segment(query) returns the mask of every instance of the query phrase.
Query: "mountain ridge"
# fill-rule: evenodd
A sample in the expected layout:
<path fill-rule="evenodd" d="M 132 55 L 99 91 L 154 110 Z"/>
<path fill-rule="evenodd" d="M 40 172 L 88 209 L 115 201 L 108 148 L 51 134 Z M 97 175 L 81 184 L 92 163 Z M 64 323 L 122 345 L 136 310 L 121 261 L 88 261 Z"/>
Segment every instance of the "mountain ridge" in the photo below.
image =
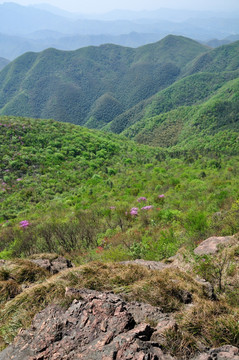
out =
<path fill-rule="evenodd" d="M 142 100 L 148 98 L 158 91 L 174 82 L 178 77 L 184 66 L 200 53 L 205 52 L 208 48 L 192 40 L 182 37 L 169 36 L 158 42 L 143 46 L 136 49 L 108 44 L 97 47 L 89 47 L 67 52 L 54 49 L 48 49 L 40 53 L 26 53 L 14 61 L 0 73 L 0 81 L 1 85 L 0 92 L 0 113 L 6 115 L 22 115 L 34 117 L 51 118 L 62 121 L 69 121 L 84 125 L 89 119 L 90 110 L 96 100 L 106 93 L 110 92 L 125 110 Z"/>

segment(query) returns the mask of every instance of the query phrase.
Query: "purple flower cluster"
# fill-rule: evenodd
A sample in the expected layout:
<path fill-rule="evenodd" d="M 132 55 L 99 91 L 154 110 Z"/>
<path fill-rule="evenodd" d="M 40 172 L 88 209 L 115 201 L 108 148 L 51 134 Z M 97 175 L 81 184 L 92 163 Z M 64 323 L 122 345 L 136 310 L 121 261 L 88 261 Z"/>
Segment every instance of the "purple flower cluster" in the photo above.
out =
<path fill-rule="evenodd" d="M 145 197 L 140 197 L 136 200 L 139 202 L 146 202 L 147 200 L 147 198 Z"/>
<path fill-rule="evenodd" d="M 6 188 L 5 188 L 7 184 L 3 181 L 2 182 L 0 185 L 0 190 L 2 191 L 6 191 Z"/>
<path fill-rule="evenodd" d="M 138 215 L 138 208 L 134 207 L 132 209 L 131 207 L 130 213 L 133 217 L 134 216 Z"/>
<path fill-rule="evenodd" d="M 163 198 L 166 196 L 163 194 L 159 195 L 158 194 L 158 198 L 162 199 Z"/>
<path fill-rule="evenodd" d="M 154 207 L 151 205 L 147 205 L 149 206 L 142 207 L 141 210 L 150 210 Z"/>
<path fill-rule="evenodd" d="M 29 221 L 25 220 L 24 220 L 19 223 L 20 225 L 20 227 L 25 228 L 29 226 L 30 225 Z"/>
<path fill-rule="evenodd" d="M 111 206 L 110 209 L 111 210 L 113 210 L 117 208 L 115 206 Z"/>

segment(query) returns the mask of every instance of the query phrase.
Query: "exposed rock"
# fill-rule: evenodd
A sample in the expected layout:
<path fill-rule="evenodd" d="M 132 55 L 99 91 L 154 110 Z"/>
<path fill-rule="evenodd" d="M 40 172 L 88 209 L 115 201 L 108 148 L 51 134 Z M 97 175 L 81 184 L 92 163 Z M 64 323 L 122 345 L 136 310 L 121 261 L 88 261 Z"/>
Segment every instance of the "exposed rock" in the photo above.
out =
<path fill-rule="evenodd" d="M 216 294 L 215 294 L 213 285 L 209 282 L 204 279 L 198 277 L 194 280 L 201 285 L 202 285 L 203 292 L 204 296 L 210 299 L 211 300 L 216 300 L 217 298 Z"/>
<path fill-rule="evenodd" d="M 212 349 L 207 353 L 200 354 L 200 355 L 194 358 L 194 360 L 239 360 L 239 349 L 236 347 L 230 345 L 226 345 L 219 348 Z"/>
<path fill-rule="evenodd" d="M 144 266 L 148 268 L 148 269 L 155 270 L 162 270 L 171 266 L 171 264 L 166 264 L 162 262 L 158 261 L 149 261 L 141 259 L 135 259 L 137 260 L 132 260 L 120 262 L 123 264 L 132 264 Z"/>
<path fill-rule="evenodd" d="M 203 241 L 198 247 L 194 249 L 194 253 L 197 255 L 209 255 L 217 253 L 219 251 L 220 247 L 224 247 L 229 245 L 233 243 L 235 239 L 235 237 L 233 236 L 227 236 L 225 237 L 211 237 Z"/>
<path fill-rule="evenodd" d="M 159 309 L 149 305 L 136 302 L 132 303 L 126 303 L 118 296 L 108 292 L 103 293 L 92 290 L 83 289 L 79 290 L 66 288 L 66 296 L 77 296 L 80 300 L 75 299 L 67 309 L 54 305 L 49 306 L 44 310 L 36 315 L 29 330 L 20 330 L 12 345 L 0 353 L 0 360 L 74 360 L 78 359 L 91 360 L 175 360 L 172 356 L 163 353 L 161 349 L 166 344 L 164 334 L 165 330 L 177 330 L 177 325 L 170 315 L 161 313 Z M 239 360 L 239 348 L 228 345 L 215 349 L 211 349 L 196 356 L 193 360 Z"/>
<path fill-rule="evenodd" d="M 6 264 L 6 260 L 4 260 L 0 259 L 0 267 L 4 266 Z"/>
<path fill-rule="evenodd" d="M 151 341 L 157 342 L 161 346 L 163 346 L 167 344 L 167 341 L 165 337 L 165 331 L 172 330 L 177 330 L 178 327 L 176 323 L 173 319 L 169 317 L 168 319 L 166 318 L 159 321 L 156 327 L 156 331 L 153 334 L 151 338 Z"/>
<path fill-rule="evenodd" d="M 47 259 L 34 259 L 30 260 L 30 261 L 53 274 L 59 273 L 59 272 L 68 268 L 70 268 L 73 266 L 70 260 L 66 259 L 63 257 L 57 257 L 57 258 L 53 260 Z"/>
<path fill-rule="evenodd" d="M 116 360 L 124 360 L 128 359 L 137 360 L 167 360 L 174 359 L 169 355 L 165 355 L 160 348 L 160 343 L 151 341 L 152 335 L 156 330 L 151 325 L 141 321 L 147 314 L 151 315 L 164 326 L 169 323 L 169 317 L 162 313 L 156 308 L 143 304 L 136 303 L 126 304 L 120 297 L 110 293 L 102 293 L 83 289 L 78 291 L 78 295 L 81 295 L 81 300 L 74 300 L 70 307 L 66 310 L 58 306 L 50 306 L 36 315 L 29 330 L 22 330 L 11 345 L 0 354 L 0 360 L 14 359 L 23 360 L 43 360 L 50 359 L 55 360 L 59 359 Z M 70 295 L 69 288 L 66 294 Z"/>

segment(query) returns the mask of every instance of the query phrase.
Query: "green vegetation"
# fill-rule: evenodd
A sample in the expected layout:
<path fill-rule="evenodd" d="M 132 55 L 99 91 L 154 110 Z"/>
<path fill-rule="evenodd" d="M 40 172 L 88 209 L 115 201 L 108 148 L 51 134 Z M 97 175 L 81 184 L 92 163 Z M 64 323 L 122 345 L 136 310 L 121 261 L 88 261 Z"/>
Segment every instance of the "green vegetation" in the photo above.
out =
<path fill-rule="evenodd" d="M 177 145 L 177 149 L 198 149 L 202 154 L 212 150 L 216 152 L 221 151 L 233 154 L 238 153 L 238 144 L 237 140 L 239 112 L 238 102 L 239 90 L 239 78 L 228 82 L 223 86 L 211 97 L 200 105 L 185 106 L 181 106 L 174 110 L 155 116 L 147 118 L 145 117 L 124 131 L 123 134 L 141 143 L 166 147 Z"/>
<path fill-rule="evenodd" d="M 183 106 L 197 105 L 202 104 L 215 94 L 220 88 L 235 78 L 238 78 L 238 71 L 234 71 L 232 72 L 210 73 L 200 73 L 186 77 L 176 82 L 166 89 L 161 91 L 149 99 L 140 103 L 114 119 L 105 129 L 109 130 L 115 133 L 120 133 L 133 125 L 133 124 L 141 121 L 146 123 L 149 119 L 160 114 L 165 113 Z"/>
<path fill-rule="evenodd" d="M 0 348 L 7 345 L 21 327 L 28 326 L 33 316 L 48 304 L 55 302 L 66 305 L 65 287 L 70 286 L 112 291 L 124 294 L 126 300 L 144 301 L 175 313 L 179 329 L 169 329 L 164 335 L 164 349 L 174 355 L 189 357 L 202 347 L 214 347 L 226 344 L 238 345 L 238 287 L 238 237 L 230 248 L 221 250 L 214 256 L 195 256 L 193 250 L 201 241 L 211 236 L 233 235 L 239 232 L 239 149 L 238 145 L 239 87 L 237 56 L 238 43 L 208 51 L 206 55 L 199 56 L 206 49 L 187 39 L 170 36 L 159 42 L 135 50 L 108 45 L 97 48 L 89 47 L 70 54 L 51 49 L 39 54 L 26 54 L 5 68 L 0 74 L 1 85 L 0 94 L 2 113 L 55 116 L 67 122 L 83 123 L 89 127 L 113 131 L 122 135 L 86 129 L 69 123 L 13 116 L 1 116 L 0 124 Z M 53 276 L 31 263 L 28 259 L 42 257 L 42 252 L 53 258 L 62 254 L 78 266 Z M 159 272 L 136 266 L 119 264 L 119 261 L 139 259 L 162 261 L 169 265 L 176 257 L 179 268 L 168 267 Z M 214 285 L 217 301 L 205 295 L 202 284 L 194 278 L 196 274 Z M 187 308 L 181 299 L 183 291 L 189 291 L 193 298 L 193 306 Z M 172 49 L 179 50 L 175 56 Z"/>
<path fill-rule="evenodd" d="M 196 57 L 206 51 L 206 47 L 192 40 L 181 37 L 169 36 L 161 41 L 135 49 L 112 45 L 104 45 L 97 47 L 88 47 L 69 52 L 52 49 L 48 49 L 40 53 L 27 53 L 16 59 L 0 72 L 0 113 L 6 115 L 28 116 L 38 118 L 53 118 L 60 121 L 71 122 L 77 124 L 86 124 L 90 127 L 100 128 L 110 121 L 116 116 L 143 100 L 149 98 L 160 90 L 170 85 L 178 79 L 183 68 Z"/>
<path fill-rule="evenodd" d="M 182 148 L 196 148 L 216 150 L 213 136 L 217 136 L 216 144 L 220 147 L 231 149 L 231 142 L 235 143 L 238 119 L 238 76 L 239 72 L 238 53 L 239 41 L 212 50 L 184 37 L 170 35 L 158 42 L 134 49 L 111 45 L 103 45 L 99 47 L 89 47 L 70 52 L 49 49 L 40 53 L 27 53 L 18 58 L 0 72 L 0 114 L 47 118 L 53 118 L 57 120 L 83 125 L 89 128 L 101 129 L 126 136 L 141 143 L 165 147 L 178 145 Z"/>
<path fill-rule="evenodd" d="M 120 137 L 50 120 L 39 120 L 9 117 L 2 117 L 0 126 L 1 154 L 0 182 L 1 257 L 24 256 L 42 252 L 55 252 L 61 254 L 72 254 L 79 262 L 92 259 L 112 260 L 142 258 L 150 260 L 159 260 L 174 255 L 183 244 L 189 244 L 193 248 L 199 240 L 211 235 L 219 234 L 230 235 L 238 231 L 238 178 L 237 147 L 231 146 L 227 153 L 235 155 L 228 158 L 226 150 L 220 157 L 219 152 L 210 152 L 204 157 L 197 151 L 182 150 L 172 148 L 167 151 L 136 144 Z M 215 220 L 215 215 L 218 211 L 222 216 Z M 215 147 L 222 145 L 215 142 Z"/>

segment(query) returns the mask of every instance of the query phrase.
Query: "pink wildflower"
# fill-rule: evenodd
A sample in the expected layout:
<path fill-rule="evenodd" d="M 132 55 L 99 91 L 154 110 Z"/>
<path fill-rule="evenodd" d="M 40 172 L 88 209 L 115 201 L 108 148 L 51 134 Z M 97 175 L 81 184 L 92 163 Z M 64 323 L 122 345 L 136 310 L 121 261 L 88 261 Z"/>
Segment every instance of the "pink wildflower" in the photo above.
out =
<path fill-rule="evenodd" d="M 20 227 L 25 228 L 29 226 L 30 225 L 29 221 L 25 220 L 24 220 L 19 223 L 20 225 Z"/>
<path fill-rule="evenodd" d="M 136 200 L 139 202 L 146 202 L 147 200 L 147 198 L 145 197 L 140 197 Z"/>
<path fill-rule="evenodd" d="M 150 210 L 154 207 L 151 205 L 147 205 L 149 206 L 142 207 L 141 210 Z"/>
<path fill-rule="evenodd" d="M 130 214 L 134 216 L 138 215 L 138 208 L 134 207 L 130 210 Z"/>

